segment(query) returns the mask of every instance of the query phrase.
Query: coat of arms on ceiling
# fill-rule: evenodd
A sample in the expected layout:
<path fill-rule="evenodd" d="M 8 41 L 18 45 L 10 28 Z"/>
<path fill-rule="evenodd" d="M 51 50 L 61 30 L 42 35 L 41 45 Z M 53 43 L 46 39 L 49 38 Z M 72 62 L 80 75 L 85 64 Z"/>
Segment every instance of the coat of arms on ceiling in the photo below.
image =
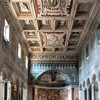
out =
<path fill-rule="evenodd" d="M 65 42 L 66 34 L 62 32 L 53 32 L 55 33 L 51 32 L 43 32 L 45 33 L 41 33 L 41 37 L 42 45 L 45 46 L 50 46 L 54 45 L 61 46 L 65 44 Z"/>
<path fill-rule="evenodd" d="M 71 12 L 72 4 L 72 0 L 35 0 L 36 9 L 37 15 L 38 17 L 45 16 L 69 16 Z"/>

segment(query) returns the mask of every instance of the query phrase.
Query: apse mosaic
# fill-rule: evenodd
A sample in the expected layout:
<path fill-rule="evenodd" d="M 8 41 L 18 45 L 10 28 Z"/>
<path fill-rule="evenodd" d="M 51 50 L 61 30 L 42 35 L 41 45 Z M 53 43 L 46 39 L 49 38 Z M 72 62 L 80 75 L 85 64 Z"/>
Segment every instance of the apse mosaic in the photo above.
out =
<path fill-rule="evenodd" d="M 35 0 L 36 9 L 37 15 L 38 17 L 45 16 L 69 16 L 71 12 L 72 2 L 72 0 Z"/>
<path fill-rule="evenodd" d="M 65 44 L 65 39 L 66 37 L 65 36 L 67 35 L 61 32 L 53 32 L 55 33 L 51 32 L 46 32 L 42 33 L 41 31 L 41 35 L 42 45 L 45 46 L 52 46 L 52 45 L 56 46 L 54 45 L 61 46 Z"/>

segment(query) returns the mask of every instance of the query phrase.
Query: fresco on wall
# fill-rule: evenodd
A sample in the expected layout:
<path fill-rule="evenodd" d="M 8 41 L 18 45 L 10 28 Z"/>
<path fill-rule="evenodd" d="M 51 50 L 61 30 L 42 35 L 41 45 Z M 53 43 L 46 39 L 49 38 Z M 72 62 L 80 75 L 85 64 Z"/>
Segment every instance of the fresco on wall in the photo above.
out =
<path fill-rule="evenodd" d="M 51 89 L 47 88 L 49 89 L 39 88 L 35 88 L 35 100 L 71 100 L 72 96 L 71 95 L 71 88 L 67 87 L 66 88 L 60 89 Z M 74 87 L 73 90 L 73 100 L 79 100 L 78 96 L 79 96 L 78 90 L 79 91 L 77 87 Z"/>
<path fill-rule="evenodd" d="M 68 90 L 66 89 L 40 89 L 36 88 L 35 91 L 36 95 L 35 93 L 35 100 L 68 100 Z"/>
<path fill-rule="evenodd" d="M 69 16 L 71 12 L 72 2 L 72 0 L 35 0 L 36 10 L 38 17 L 45 16 Z"/>

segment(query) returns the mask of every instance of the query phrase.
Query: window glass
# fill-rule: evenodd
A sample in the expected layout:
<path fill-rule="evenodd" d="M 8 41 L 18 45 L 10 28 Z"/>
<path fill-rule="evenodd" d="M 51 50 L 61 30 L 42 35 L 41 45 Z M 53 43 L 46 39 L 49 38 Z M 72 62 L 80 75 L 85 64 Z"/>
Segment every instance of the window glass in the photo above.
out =
<path fill-rule="evenodd" d="M 18 42 L 18 58 L 21 58 L 21 46 Z"/>
<path fill-rule="evenodd" d="M 26 55 L 26 63 L 25 66 L 26 64 L 26 69 L 28 69 L 28 57 Z"/>
<path fill-rule="evenodd" d="M 89 55 L 89 45 L 87 43 L 86 50 L 86 59 L 88 59 Z"/>
<path fill-rule="evenodd" d="M 6 19 L 4 25 L 4 35 L 3 33 L 4 39 L 5 41 L 9 42 L 9 36 L 10 28 L 8 23 Z"/>

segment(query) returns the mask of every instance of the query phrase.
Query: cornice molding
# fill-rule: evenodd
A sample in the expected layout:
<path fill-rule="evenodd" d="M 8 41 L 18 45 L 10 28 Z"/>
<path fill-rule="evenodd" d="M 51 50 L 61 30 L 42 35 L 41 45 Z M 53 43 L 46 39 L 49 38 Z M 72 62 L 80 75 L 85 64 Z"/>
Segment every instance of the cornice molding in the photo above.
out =
<path fill-rule="evenodd" d="M 61 54 L 51 54 L 53 55 L 49 54 L 33 54 L 31 58 L 32 61 L 40 60 L 41 61 L 59 61 L 57 60 L 62 61 L 77 61 L 77 56 L 75 55 Z"/>

